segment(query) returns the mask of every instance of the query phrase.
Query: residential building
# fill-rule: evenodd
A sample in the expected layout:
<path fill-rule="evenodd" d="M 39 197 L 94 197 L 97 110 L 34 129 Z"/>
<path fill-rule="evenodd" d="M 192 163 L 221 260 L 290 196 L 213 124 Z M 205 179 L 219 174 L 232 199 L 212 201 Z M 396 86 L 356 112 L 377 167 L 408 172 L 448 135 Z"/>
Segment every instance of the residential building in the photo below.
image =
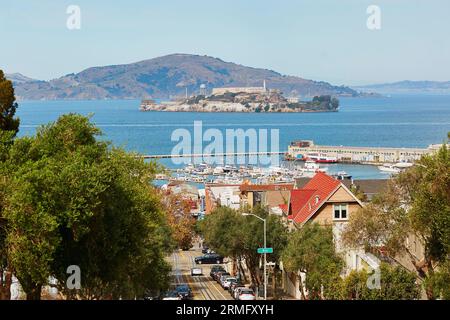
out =
<path fill-rule="evenodd" d="M 241 204 L 251 209 L 255 206 L 258 205 L 269 208 L 276 207 L 281 204 L 287 204 L 289 199 L 290 193 L 294 188 L 294 184 L 247 184 L 249 183 L 240 185 L 241 199 Z"/>
<path fill-rule="evenodd" d="M 331 226 L 333 230 L 334 242 L 336 247 L 336 251 L 341 254 L 344 259 L 346 266 L 344 273 L 348 273 L 351 270 L 373 269 L 377 267 L 377 262 L 373 256 L 369 255 L 360 249 L 348 248 L 342 243 L 341 237 L 344 229 L 349 220 L 350 216 L 363 206 L 362 202 L 339 180 L 333 178 L 324 173 L 319 172 L 300 189 L 291 190 L 288 205 L 279 205 L 284 212 L 291 230 L 299 229 L 306 223 L 314 222 L 324 226 Z M 283 271 L 283 286 L 287 293 L 299 299 L 300 297 L 298 281 L 303 276 Z"/>
<path fill-rule="evenodd" d="M 223 184 L 205 184 L 205 213 L 206 215 L 210 214 L 213 210 L 219 206 L 223 206 L 228 207 L 234 209 L 239 209 L 241 205 L 240 200 L 240 184 L 233 185 Z"/>

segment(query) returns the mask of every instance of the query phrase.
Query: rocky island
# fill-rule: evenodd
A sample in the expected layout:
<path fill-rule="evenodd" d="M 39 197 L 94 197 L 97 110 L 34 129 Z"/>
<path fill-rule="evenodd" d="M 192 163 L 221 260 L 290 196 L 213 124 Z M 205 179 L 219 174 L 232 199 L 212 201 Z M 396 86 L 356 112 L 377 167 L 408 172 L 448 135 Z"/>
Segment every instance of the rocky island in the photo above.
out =
<path fill-rule="evenodd" d="M 140 107 L 141 111 L 185 112 L 239 112 L 252 113 L 285 112 L 334 112 L 338 111 L 339 103 L 338 99 L 329 95 L 316 96 L 310 101 L 301 101 L 297 98 L 285 98 L 280 90 L 267 90 L 264 84 L 264 87 L 220 88 L 214 88 L 209 96 L 204 92 L 194 96 L 174 100 L 169 102 L 157 103 L 153 100 L 142 100 Z"/>

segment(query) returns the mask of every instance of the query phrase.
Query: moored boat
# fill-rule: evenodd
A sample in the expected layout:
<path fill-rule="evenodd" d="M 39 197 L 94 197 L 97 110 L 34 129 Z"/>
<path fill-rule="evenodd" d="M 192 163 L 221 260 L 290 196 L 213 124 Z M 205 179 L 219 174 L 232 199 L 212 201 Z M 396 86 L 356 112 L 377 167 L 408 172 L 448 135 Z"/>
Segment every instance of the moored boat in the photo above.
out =
<path fill-rule="evenodd" d="M 307 155 L 308 160 L 309 159 L 312 160 L 317 163 L 337 163 L 338 161 L 336 157 L 326 156 L 328 155 L 315 153 L 311 153 Z"/>
<path fill-rule="evenodd" d="M 400 172 L 401 170 L 397 167 L 395 165 L 389 164 L 385 164 L 382 166 L 378 166 L 378 169 L 381 171 L 385 173 L 389 173 L 396 174 Z"/>

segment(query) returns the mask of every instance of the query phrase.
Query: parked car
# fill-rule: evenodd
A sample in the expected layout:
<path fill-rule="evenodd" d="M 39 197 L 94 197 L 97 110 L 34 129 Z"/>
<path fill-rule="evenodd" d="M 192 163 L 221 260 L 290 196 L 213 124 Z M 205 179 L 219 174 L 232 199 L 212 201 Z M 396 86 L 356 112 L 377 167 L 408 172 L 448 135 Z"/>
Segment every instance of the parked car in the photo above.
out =
<path fill-rule="evenodd" d="M 191 268 L 191 276 L 201 276 L 203 275 L 203 271 L 202 268 L 194 267 L 195 268 Z"/>
<path fill-rule="evenodd" d="M 161 300 L 162 296 L 161 297 L 161 292 L 147 289 L 147 290 L 144 291 L 143 298 L 141 299 L 146 300 Z"/>
<path fill-rule="evenodd" d="M 168 292 L 163 296 L 162 300 L 182 300 L 182 298 L 180 296 L 177 291 L 173 290 Z"/>
<path fill-rule="evenodd" d="M 202 253 L 205 254 L 206 254 L 209 248 L 209 245 L 207 243 L 203 242 L 201 244 L 202 249 Z"/>
<path fill-rule="evenodd" d="M 227 272 L 222 272 L 224 273 L 221 273 L 220 277 L 219 277 L 217 282 L 222 286 L 223 286 L 223 281 L 227 280 L 225 279 L 232 276 L 231 275 L 231 274 Z"/>
<path fill-rule="evenodd" d="M 228 289 L 232 283 L 238 282 L 236 281 L 238 280 L 234 277 L 226 277 L 221 283 L 223 289 L 229 290 Z"/>
<path fill-rule="evenodd" d="M 222 271 L 217 271 L 219 272 L 215 273 L 215 279 L 217 282 L 221 282 L 220 281 L 222 275 L 227 275 L 231 276 L 229 272 L 225 270 L 220 270 Z"/>
<path fill-rule="evenodd" d="M 181 298 L 182 299 L 189 299 L 192 295 L 192 291 L 188 285 L 186 284 L 178 284 L 175 289 L 175 290 Z"/>
<path fill-rule="evenodd" d="M 220 280 L 220 278 L 223 274 L 230 275 L 225 269 L 224 270 L 220 270 L 214 273 L 213 279 L 217 281 L 218 283 Z"/>
<path fill-rule="evenodd" d="M 205 255 L 198 257 L 195 258 L 195 263 L 198 264 L 213 264 L 217 263 L 218 264 L 222 264 L 224 258 L 221 256 L 217 254 L 205 254 Z"/>
<path fill-rule="evenodd" d="M 248 289 L 244 286 L 243 285 L 239 286 L 235 286 L 233 290 L 231 296 L 232 294 L 233 299 L 238 300 L 239 294 L 241 290 L 246 289 Z"/>
<path fill-rule="evenodd" d="M 210 278 L 211 276 L 214 280 L 215 273 L 219 272 L 220 271 L 227 271 L 222 267 L 224 266 L 218 265 L 214 265 L 211 269 L 210 274 Z"/>
<path fill-rule="evenodd" d="M 246 288 L 241 290 L 240 290 L 238 295 L 238 299 L 236 300 L 242 300 L 249 301 L 256 300 L 256 297 L 254 291 L 251 289 Z"/>
<path fill-rule="evenodd" d="M 236 287 L 243 287 L 244 285 L 238 280 L 236 281 L 231 283 L 228 289 L 229 292 L 232 297 L 233 295 L 233 293 Z"/>

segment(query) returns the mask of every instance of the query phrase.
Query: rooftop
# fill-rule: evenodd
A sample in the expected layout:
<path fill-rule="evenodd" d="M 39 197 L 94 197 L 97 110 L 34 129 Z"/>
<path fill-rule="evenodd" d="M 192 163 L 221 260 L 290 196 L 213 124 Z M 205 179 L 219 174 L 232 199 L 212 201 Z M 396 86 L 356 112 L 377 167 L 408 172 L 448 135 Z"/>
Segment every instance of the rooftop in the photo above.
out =
<path fill-rule="evenodd" d="M 341 183 L 339 181 L 324 173 L 319 172 L 301 189 L 291 191 L 290 207 L 291 205 L 290 212 L 295 223 L 305 223 L 315 211 L 323 205 L 323 204 L 338 187 Z"/>

